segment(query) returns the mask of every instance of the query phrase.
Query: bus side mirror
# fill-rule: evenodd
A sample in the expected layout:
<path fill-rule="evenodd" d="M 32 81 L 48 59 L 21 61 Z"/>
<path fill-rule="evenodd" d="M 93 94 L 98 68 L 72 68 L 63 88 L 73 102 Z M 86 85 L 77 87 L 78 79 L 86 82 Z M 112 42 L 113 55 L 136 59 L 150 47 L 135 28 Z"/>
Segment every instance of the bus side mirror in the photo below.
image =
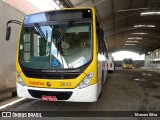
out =
<path fill-rule="evenodd" d="M 99 36 L 99 40 L 104 40 L 104 33 L 103 29 L 99 29 L 98 32 Z"/>
<path fill-rule="evenodd" d="M 10 38 L 11 31 L 11 27 L 7 27 L 6 30 L 6 40 L 8 41 Z"/>

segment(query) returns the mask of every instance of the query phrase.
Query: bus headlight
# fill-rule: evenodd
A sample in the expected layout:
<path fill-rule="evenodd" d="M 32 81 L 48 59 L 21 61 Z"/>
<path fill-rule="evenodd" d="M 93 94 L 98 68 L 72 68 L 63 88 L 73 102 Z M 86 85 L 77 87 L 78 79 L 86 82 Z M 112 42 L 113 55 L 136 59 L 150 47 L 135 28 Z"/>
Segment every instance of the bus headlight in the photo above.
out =
<path fill-rule="evenodd" d="M 92 72 L 88 74 L 87 75 L 80 83 L 77 87 L 79 89 L 83 88 L 88 86 L 93 76 L 94 72 Z"/>
<path fill-rule="evenodd" d="M 23 86 L 26 86 L 24 82 L 19 73 L 17 73 L 17 75 L 18 83 Z"/>

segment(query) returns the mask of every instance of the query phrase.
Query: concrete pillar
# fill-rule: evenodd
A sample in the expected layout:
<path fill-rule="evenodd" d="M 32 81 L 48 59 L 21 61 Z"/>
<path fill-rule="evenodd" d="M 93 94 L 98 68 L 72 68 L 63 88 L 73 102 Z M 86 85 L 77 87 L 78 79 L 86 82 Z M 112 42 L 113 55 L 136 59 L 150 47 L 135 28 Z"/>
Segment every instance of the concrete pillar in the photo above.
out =
<path fill-rule="evenodd" d="M 0 21 L 0 56 L 0 90 L 3 89 L 11 88 L 15 87 L 15 73 L 16 75 L 15 66 L 16 52 L 17 44 L 20 28 L 20 26 L 15 24 L 11 24 L 10 26 L 12 27 L 12 32 L 10 37 L 10 41 L 6 41 L 5 39 L 6 31 L 6 25 L 7 21 L 13 19 L 17 20 L 22 21 L 24 16 L 24 13 L 21 12 L 11 6 L 7 4 L 1 0 L 0 1 Z"/>

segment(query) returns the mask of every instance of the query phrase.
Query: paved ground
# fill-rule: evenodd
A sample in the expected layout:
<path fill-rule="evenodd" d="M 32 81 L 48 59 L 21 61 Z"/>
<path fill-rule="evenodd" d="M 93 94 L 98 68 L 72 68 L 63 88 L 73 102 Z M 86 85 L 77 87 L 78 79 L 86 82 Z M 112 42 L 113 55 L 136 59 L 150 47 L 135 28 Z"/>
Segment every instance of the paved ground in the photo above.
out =
<path fill-rule="evenodd" d="M 79 103 L 59 102 L 55 103 L 49 102 L 45 102 L 38 100 L 33 100 L 27 99 L 20 102 L 12 106 L 3 109 L 3 111 L 160 111 L 160 74 L 158 73 L 146 71 L 138 70 L 139 69 L 133 70 L 123 70 L 119 69 L 114 72 L 115 73 L 110 74 L 108 79 L 104 87 L 103 93 L 102 96 L 97 102 L 93 103 Z M 80 118 L 82 117 L 74 118 L 76 117 L 69 118 L 59 117 L 55 117 L 53 118 L 38 118 L 36 119 L 42 120 L 49 119 L 53 119 L 57 120 L 62 119 L 74 120 L 76 119 L 81 120 L 85 119 L 90 120 L 90 119 L 95 120 L 102 120 L 100 119 L 109 120 L 160 120 L 160 118 L 154 117 L 138 117 L 130 118 L 132 117 L 127 118 L 121 117 L 90 117 Z M 18 119 L 19 118 L 14 118 L 14 119 Z M 4 118 L 2 119 L 6 119 L 8 118 Z"/>

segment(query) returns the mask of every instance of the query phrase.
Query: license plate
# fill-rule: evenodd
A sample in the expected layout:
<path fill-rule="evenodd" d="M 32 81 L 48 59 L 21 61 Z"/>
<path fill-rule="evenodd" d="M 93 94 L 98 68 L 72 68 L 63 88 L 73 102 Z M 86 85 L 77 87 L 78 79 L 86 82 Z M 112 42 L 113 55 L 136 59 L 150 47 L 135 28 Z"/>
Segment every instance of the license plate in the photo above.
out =
<path fill-rule="evenodd" d="M 49 101 L 56 102 L 57 100 L 56 96 L 42 96 L 42 100 L 45 101 Z"/>

